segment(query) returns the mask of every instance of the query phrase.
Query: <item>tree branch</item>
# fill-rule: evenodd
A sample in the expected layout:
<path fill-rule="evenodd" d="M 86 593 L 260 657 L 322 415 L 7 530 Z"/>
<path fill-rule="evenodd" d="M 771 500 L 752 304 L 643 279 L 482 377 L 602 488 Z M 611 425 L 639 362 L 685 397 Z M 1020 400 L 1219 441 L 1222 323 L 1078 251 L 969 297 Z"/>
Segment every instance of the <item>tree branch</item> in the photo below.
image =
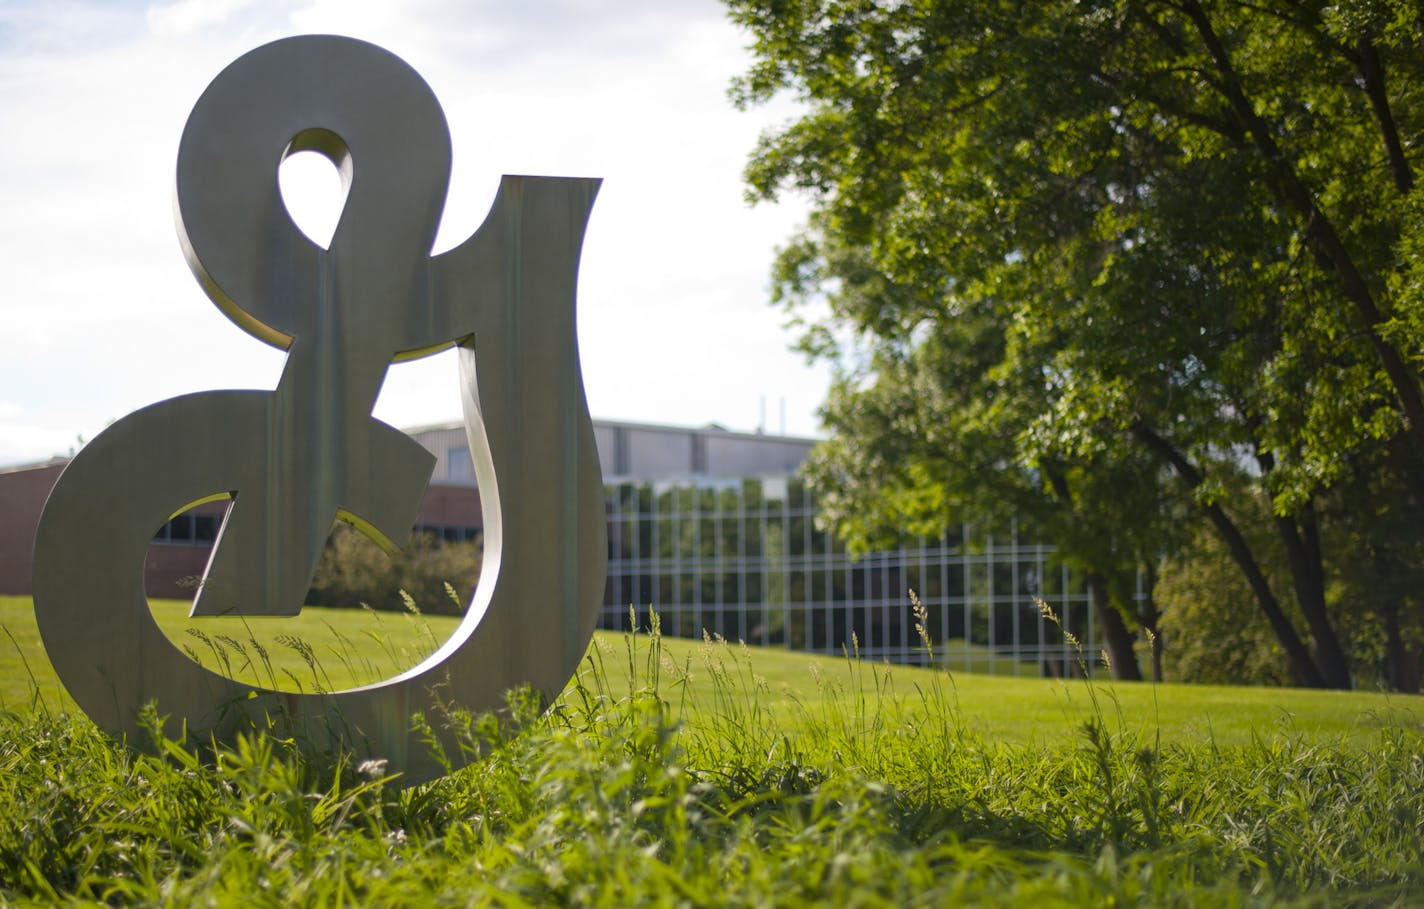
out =
<path fill-rule="evenodd" d="M 1361 38 L 1355 60 L 1382 140 L 1386 150 L 1390 171 L 1398 191 L 1402 194 L 1410 193 L 1415 184 L 1415 178 L 1404 152 L 1389 102 L 1383 64 L 1375 47 L 1369 39 Z"/>
<path fill-rule="evenodd" d="M 1250 136 L 1284 202 L 1303 219 L 1307 239 L 1333 267 L 1346 296 L 1367 328 L 1369 342 L 1389 379 L 1404 414 L 1412 441 L 1424 452 L 1424 398 L 1415 372 L 1407 366 L 1399 352 L 1383 336 L 1379 328 L 1384 320 L 1367 282 L 1332 223 L 1286 158 L 1268 126 L 1247 97 L 1229 55 L 1198 0 L 1181 0 L 1179 6 L 1192 22 L 1218 69 L 1227 102 Z"/>

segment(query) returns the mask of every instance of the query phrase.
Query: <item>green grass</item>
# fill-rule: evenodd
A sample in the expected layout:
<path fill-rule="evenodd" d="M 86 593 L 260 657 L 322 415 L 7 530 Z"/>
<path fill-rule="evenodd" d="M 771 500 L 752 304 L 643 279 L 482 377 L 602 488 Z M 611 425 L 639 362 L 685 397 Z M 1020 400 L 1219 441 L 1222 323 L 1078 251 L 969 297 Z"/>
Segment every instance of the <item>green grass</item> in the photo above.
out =
<path fill-rule="evenodd" d="M 985 740 L 1021 744 L 1051 744 L 1072 736 L 1096 710 L 1089 691 L 1098 695 L 1107 724 L 1113 731 L 1151 733 L 1170 743 L 1214 742 L 1224 746 L 1243 746 L 1258 738 L 1301 737 L 1313 743 L 1346 743 L 1365 748 L 1384 729 L 1418 730 L 1424 722 L 1424 700 L 1376 693 L 1170 684 L 1099 683 L 1092 690 L 1082 680 L 1011 678 L 955 673 L 948 692 L 964 722 Z M 287 690 L 353 687 L 397 674 L 420 660 L 453 632 L 458 618 L 308 607 L 295 618 L 187 618 L 185 603 L 158 600 L 154 611 L 167 636 L 210 667 L 218 667 L 222 637 L 248 646 L 246 655 L 230 651 L 225 658 L 233 676 L 261 684 L 272 672 Z M 857 687 L 905 697 L 945 679 L 943 673 L 766 648 L 731 646 L 753 665 L 743 682 L 764 684 L 760 705 L 778 722 L 792 723 Z M 0 708 L 28 707 L 40 700 L 55 708 L 72 706 L 45 659 L 28 597 L 0 597 Z M 708 657 L 719 649 L 701 641 L 661 638 L 666 673 L 664 693 L 676 708 L 686 702 L 706 706 L 714 690 L 706 682 Z M 621 635 L 599 631 L 595 640 L 600 652 L 623 652 Z M 299 650 L 282 643 L 292 637 L 309 643 L 320 665 L 314 674 Z M 250 656 L 254 637 L 270 655 L 272 671 Z M 625 668 L 610 684 L 637 677 Z M 692 682 L 684 686 L 678 677 L 685 674 Z"/>
<path fill-rule="evenodd" d="M 1260 734 L 1231 743 L 1173 715 L 1212 703 L 1229 712 L 1291 693 L 1218 690 L 1209 698 L 1173 697 L 1160 685 L 1151 723 L 1142 717 L 1153 686 L 1096 686 L 948 676 L 719 645 L 600 634 L 578 678 L 551 711 L 541 714 L 527 697 L 510 700 L 510 718 L 456 717 L 459 734 L 482 754 L 466 769 L 423 787 L 402 789 L 372 762 L 302 756 L 291 742 L 260 735 L 222 746 L 154 738 L 154 756 L 124 749 L 72 714 L 43 709 L 0 714 L 0 905 L 99 902 L 115 905 L 870 906 L 1417 906 L 1424 883 L 1424 741 L 1406 707 L 1376 695 L 1301 699 L 1289 724 L 1269 712 Z M 997 704 L 1031 726 L 1014 737 L 984 734 L 979 727 Z M 1330 707 L 1350 715 L 1361 705 L 1400 721 L 1323 723 Z M 1031 700 L 1047 701 L 1045 726 L 1034 725 Z M 1324 724 L 1313 731 L 1300 728 L 1306 713 Z"/>
<path fill-rule="evenodd" d="M 1378 693 L 1170 684 L 1099 682 L 1091 687 L 1083 681 L 936 673 L 930 670 L 795 653 L 782 649 L 731 646 L 731 650 L 744 653 L 753 668 L 745 674 L 765 683 L 762 705 L 781 721 L 794 721 L 803 709 L 814 712 L 854 689 L 884 690 L 891 696 L 910 696 L 937 683 L 945 685 L 961 719 L 986 739 L 1018 744 L 1053 743 L 1071 735 L 1100 708 L 1113 731 L 1151 732 L 1167 742 L 1247 745 L 1256 737 L 1302 736 L 1313 742 L 1349 742 L 1361 746 L 1373 741 L 1381 729 L 1419 729 L 1424 720 L 1424 700 Z M 707 656 L 718 648 L 681 639 L 663 638 L 660 645 L 672 667 L 688 672 L 695 683 L 706 671 Z M 692 700 L 704 701 L 710 686 L 692 685 Z M 595 639 L 608 645 L 619 636 L 600 633 Z"/>
<path fill-rule="evenodd" d="M 398 674 L 432 652 L 454 629 L 459 619 L 406 613 L 379 613 L 368 610 L 306 608 L 298 617 L 217 618 L 187 618 L 189 604 L 172 599 L 152 602 L 155 619 L 172 642 L 209 668 L 225 668 L 232 677 L 263 685 L 274 679 L 285 690 L 310 690 L 319 686 L 329 690 L 349 688 Z M 32 601 L 28 597 L 0 596 L 0 690 L 0 707 L 28 704 L 40 699 L 51 705 L 73 707 L 45 657 L 34 618 Z M 308 666 L 303 648 L 291 646 L 296 640 L 310 644 L 318 666 Z M 255 641 L 267 655 L 264 661 L 251 642 Z"/>
<path fill-rule="evenodd" d="M 0 905 L 99 902 L 115 905 L 870 906 L 1231 906 L 1418 905 L 1424 888 L 1424 745 L 1413 701 L 1378 695 L 1056 682 L 936 673 L 719 644 L 599 634 L 576 680 L 548 713 L 516 695 L 506 717 L 456 717 L 458 733 L 480 756 L 463 771 L 422 787 L 402 789 L 378 765 L 346 756 L 306 757 L 289 741 L 258 735 L 224 745 L 153 738 L 150 755 L 120 747 L 43 691 L 54 684 L 38 648 L 27 601 L 6 600 L 0 614 L 18 646 L 2 665 L 6 676 L 28 664 L 0 719 Z M 361 644 L 372 657 L 331 652 L 330 681 L 420 653 L 448 620 L 366 616 L 364 630 L 308 609 L 295 627 L 331 635 L 317 650 Z M 182 617 L 160 604 L 159 618 L 176 640 L 187 640 Z"/>

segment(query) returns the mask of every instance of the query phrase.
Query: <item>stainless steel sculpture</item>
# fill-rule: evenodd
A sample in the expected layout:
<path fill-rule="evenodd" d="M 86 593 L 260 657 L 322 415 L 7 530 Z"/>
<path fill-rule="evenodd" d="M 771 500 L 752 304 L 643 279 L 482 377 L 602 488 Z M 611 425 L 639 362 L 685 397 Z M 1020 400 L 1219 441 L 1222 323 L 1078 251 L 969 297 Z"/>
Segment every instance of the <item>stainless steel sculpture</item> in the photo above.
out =
<path fill-rule="evenodd" d="M 346 743 L 418 781 L 443 772 L 411 725 L 417 712 L 435 720 L 448 705 L 476 712 L 500 707 L 506 691 L 526 684 L 550 699 L 568 682 L 591 638 L 604 580 L 606 548 L 600 471 L 580 373 L 574 324 L 577 263 L 598 180 L 505 176 L 484 225 L 460 247 L 430 256 L 448 185 L 451 146 L 444 116 L 430 88 L 405 62 L 374 45 L 342 37 L 304 35 L 259 47 L 225 68 L 197 101 L 180 141 L 175 210 L 184 254 L 209 298 L 243 330 L 290 353 L 276 391 L 215 391 L 174 398 L 130 414 L 90 442 L 68 466 L 47 502 L 34 547 L 34 603 L 46 650 L 71 696 L 101 727 L 139 742 L 139 707 L 153 700 L 172 728 L 227 736 L 258 716 L 279 717 L 318 744 Z M 390 363 L 458 345 L 466 427 L 483 501 L 485 561 L 471 607 L 455 635 L 426 661 L 390 681 L 335 694 L 295 694 L 255 688 L 201 668 L 167 640 L 152 619 L 143 585 L 145 551 L 157 527 L 196 503 L 232 497 L 193 614 L 295 615 L 335 517 L 346 519 L 388 547 L 410 531 L 434 461 L 416 442 L 369 416 Z M 285 155 L 315 149 L 338 166 L 349 191 L 329 251 L 311 242 L 293 224 L 279 195 L 277 170 Z"/>

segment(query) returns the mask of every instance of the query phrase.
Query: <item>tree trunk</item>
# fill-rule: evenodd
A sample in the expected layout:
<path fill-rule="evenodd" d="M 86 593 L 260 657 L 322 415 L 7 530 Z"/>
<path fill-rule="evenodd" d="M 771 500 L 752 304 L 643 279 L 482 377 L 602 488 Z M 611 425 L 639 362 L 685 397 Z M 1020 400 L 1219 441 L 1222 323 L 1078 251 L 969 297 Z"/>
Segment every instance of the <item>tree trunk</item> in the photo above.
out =
<path fill-rule="evenodd" d="M 1278 533 L 1285 547 L 1298 602 L 1309 628 L 1314 656 L 1326 687 L 1344 689 L 1353 688 L 1348 662 L 1329 617 L 1325 597 L 1324 572 L 1313 514 L 1308 511 L 1302 526 L 1292 518 L 1276 515 L 1275 520 Z"/>
<path fill-rule="evenodd" d="M 1424 510 L 1424 463 L 1421 459 L 1420 452 L 1413 448 L 1408 437 L 1398 435 L 1387 441 L 1384 449 L 1387 464 L 1392 471 L 1404 480 L 1416 507 Z"/>
<path fill-rule="evenodd" d="M 1396 188 L 1400 194 L 1407 195 L 1415 185 L 1414 175 L 1406 157 L 1389 103 L 1389 96 L 1383 64 L 1373 43 L 1369 39 L 1363 38 L 1358 41 L 1355 59 L 1365 92 L 1369 100 L 1387 157 Z"/>
<path fill-rule="evenodd" d="M 1421 689 L 1421 663 L 1419 651 L 1410 650 L 1404 643 L 1399 622 L 1399 603 L 1397 598 L 1391 597 L 1385 608 L 1386 640 L 1386 662 L 1387 682 L 1391 690 L 1403 693 L 1418 694 Z"/>
<path fill-rule="evenodd" d="M 1097 625 L 1108 657 L 1109 666 L 1113 680 L 1130 681 L 1142 681 L 1142 676 L 1134 647 L 1135 641 L 1134 635 L 1129 631 L 1119 610 L 1113 602 L 1108 583 L 1103 575 L 1095 572 L 1088 572 L 1086 578 L 1088 582 Z"/>
<path fill-rule="evenodd" d="M 1325 576 L 1317 516 L 1313 504 L 1308 502 L 1300 511 L 1299 518 L 1273 514 L 1274 523 L 1286 553 L 1297 601 L 1306 620 L 1310 634 L 1313 657 L 1327 687 L 1346 690 L 1353 687 L 1349 664 L 1329 615 L 1325 594 Z M 1256 457 L 1264 473 L 1269 474 L 1275 467 L 1275 456 L 1258 448 Z"/>
<path fill-rule="evenodd" d="M 1386 640 L 1385 665 L 1386 683 L 1390 690 L 1403 693 L 1418 694 L 1421 688 L 1420 653 L 1416 650 L 1412 650 L 1405 644 L 1400 623 L 1401 600 L 1397 590 L 1388 588 L 1380 608 L 1384 621 Z M 1391 572 L 1398 572 L 1399 568 L 1385 549 L 1375 548 L 1373 552 L 1373 567 L 1379 577 L 1389 577 Z"/>
<path fill-rule="evenodd" d="M 1295 629 L 1283 612 L 1243 534 L 1217 502 L 1202 505 L 1214 527 L 1225 543 L 1234 560 L 1245 576 L 1262 611 L 1266 616 L 1289 661 L 1295 682 L 1308 687 L 1325 688 L 1325 679 Z M 1132 427 L 1134 433 L 1152 451 L 1173 467 L 1177 475 L 1190 492 L 1204 481 L 1203 473 L 1169 442 L 1154 431 L 1144 421 L 1138 420 Z"/>

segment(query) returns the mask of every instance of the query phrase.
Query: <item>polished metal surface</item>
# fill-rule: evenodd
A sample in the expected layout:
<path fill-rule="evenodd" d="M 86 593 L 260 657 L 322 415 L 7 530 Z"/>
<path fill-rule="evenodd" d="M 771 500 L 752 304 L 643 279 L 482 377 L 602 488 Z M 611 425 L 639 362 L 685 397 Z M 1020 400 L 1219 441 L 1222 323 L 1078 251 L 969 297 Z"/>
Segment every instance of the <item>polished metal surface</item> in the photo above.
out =
<path fill-rule="evenodd" d="M 128 415 L 87 444 L 66 469 L 46 505 L 35 546 L 34 602 L 46 650 L 73 699 L 102 727 L 142 745 L 136 714 L 151 699 L 175 730 L 224 736 L 270 716 L 320 746 L 344 741 L 416 782 L 443 772 L 411 722 L 420 713 L 440 732 L 439 715 L 449 706 L 475 711 L 499 708 L 508 690 L 525 684 L 551 699 L 571 677 L 591 638 L 604 582 L 606 542 L 600 471 L 580 373 L 575 326 L 575 293 L 579 253 L 598 180 L 505 176 L 483 225 L 462 246 L 430 256 L 448 185 L 451 146 L 443 114 L 430 88 L 405 62 L 374 45 L 338 36 L 303 36 L 266 44 L 228 65 L 200 97 L 183 132 L 178 155 L 175 207 L 184 255 L 209 297 L 242 329 L 289 354 L 275 391 L 214 391 L 170 399 Z M 187 658 L 155 625 L 143 590 L 144 556 L 156 528 L 197 502 L 232 496 L 193 614 L 291 615 L 297 612 L 333 521 L 339 515 L 387 546 L 405 537 L 413 523 L 434 461 L 416 442 L 369 416 L 390 362 L 459 345 L 465 420 L 484 508 L 485 561 L 472 604 L 457 632 L 431 657 L 391 681 L 334 694 L 296 694 L 256 688 L 208 671 Z M 350 188 L 329 250 L 320 249 L 294 226 L 279 195 L 277 171 L 285 155 L 315 149 L 337 164 Z"/>

